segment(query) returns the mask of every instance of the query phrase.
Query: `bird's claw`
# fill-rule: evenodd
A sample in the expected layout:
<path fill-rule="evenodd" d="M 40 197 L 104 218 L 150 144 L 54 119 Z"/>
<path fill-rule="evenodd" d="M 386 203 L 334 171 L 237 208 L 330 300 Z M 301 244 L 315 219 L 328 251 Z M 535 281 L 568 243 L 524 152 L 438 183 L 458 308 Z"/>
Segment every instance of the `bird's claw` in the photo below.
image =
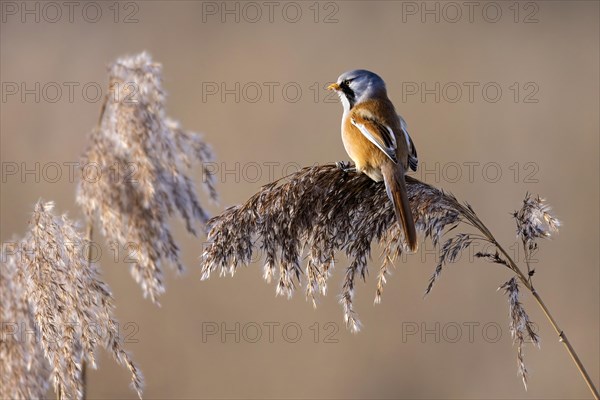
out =
<path fill-rule="evenodd" d="M 354 172 L 356 171 L 356 167 L 351 164 L 350 162 L 342 161 L 338 161 L 337 163 L 336 161 L 336 166 L 344 172 Z"/>

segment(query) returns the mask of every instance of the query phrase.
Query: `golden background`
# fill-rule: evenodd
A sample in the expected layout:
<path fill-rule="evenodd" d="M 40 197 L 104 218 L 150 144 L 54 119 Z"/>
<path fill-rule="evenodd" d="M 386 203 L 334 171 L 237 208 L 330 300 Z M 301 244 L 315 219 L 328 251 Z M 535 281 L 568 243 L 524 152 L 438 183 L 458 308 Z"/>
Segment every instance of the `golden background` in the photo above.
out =
<path fill-rule="evenodd" d="M 116 23 L 113 2 L 95 2 L 103 14 L 95 24 L 81 17 L 85 2 L 77 3 L 72 23 L 65 13 L 53 24 L 54 10 L 40 8 L 40 20 L 4 13 L 1 28 L 1 81 L 32 86 L 56 82 L 65 89 L 57 102 L 50 102 L 54 92 L 25 96 L 3 94 L 1 116 L 1 162 L 32 168 L 40 162 L 39 174 L 2 176 L 1 205 L 1 240 L 24 234 L 33 204 L 39 198 L 57 201 L 57 211 L 83 219 L 74 199 L 76 182 L 69 179 L 66 166 L 57 182 L 42 173 L 44 165 L 78 161 L 99 113 L 100 103 L 84 99 L 81 88 L 91 81 L 106 90 L 106 65 L 117 57 L 146 50 L 163 65 L 168 114 L 188 129 L 202 132 L 216 154 L 220 204 L 209 206 L 213 215 L 248 198 L 264 184 L 301 166 L 347 160 L 339 135 L 342 106 L 322 88 L 347 69 L 368 68 L 382 75 L 397 109 L 407 121 L 422 164 L 416 176 L 468 200 L 501 242 L 516 248 L 515 227 L 510 213 L 519 207 L 526 191 L 545 196 L 564 225 L 557 237 L 540 245 L 535 283 L 598 385 L 600 379 L 599 354 L 599 2 L 589 1 L 519 3 L 507 2 L 477 3 L 470 22 L 467 7 L 458 1 L 462 16 L 444 2 L 275 2 L 272 23 L 265 3 L 152 1 L 120 4 Z M 235 277 L 200 282 L 199 258 L 205 238 L 188 236 L 180 222 L 172 220 L 187 272 L 182 278 L 169 271 L 160 309 L 142 297 L 124 262 L 113 262 L 113 253 L 104 245 L 100 265 L 116 299 L 116 313 L 130 342 L 126 344 L 146 377 L 145 398 L 376 398 L 569 399 L 590 398 L 589 391 L 547 321 L 529 295 L 522 299 L 542 338 L 541 350 L 526 346 L 526 362 L 530 372 L 528 392 L 517 375 L 516 354 L 508 329 L 508 303 L 497 287 L 511 277 L 504 268 L 463 257 L 458 263 L 448 266 L 430 296 L 422 294 L 436 263 L 431 243 L 422 244 L 420 253 L 398 263 L 379 305 L 373 304 L 380 253 L 374 251 L 368 281 L 357 285 L 356 307 L 364 327 L 356 336 L 345 329 L 337 296 L 346 263 L 340 256 L 328 292 L 315 311 L 300 289 L 289 302 L 263 281 L 261 262 L 239 270 Z M 127 371 L 101 351 L 98 370 L 89 373 L 89 398 L 134 398 Z M 206 324 L 240 325 L 240 337 L 201 336 Z M 214 84 L 233 88 L 239 82 L 238 96 L 209 95 L 205 89 Z M 285 339 L 281 328 L 290 323 L 303 329 L 297 344 Z M 253 344 L 254 332 L 248 322 L 262 326 L 262 337 Z M 64 82 L 77 82 L 72 103 Z M 441 89 L 422 98 L 421 87 L 435 90 L 436 81 Z M 276 83 L 272 102 L 264 82 Z M 276 323 L 272 344 L 268 339 L 268 323 Z M 497 86 L 503 91 L 500 100 L 492 102 Z M 503 12 L 498 22 L 491 22 L 498 8 Z M 335 328 L 334 344 L 324 339 Z M 137 22 L 123 22 L 132 11 Z M 418 327 L 419 333 L 407 336 L 407 329 Z M 472 102 L 466 85 L 474 85 Z M 463 89 L 456 103 L 456 85 Z M 197 184 L 201 178 L 198 167 L 194 171 Z M 293 102 L 297 86 L 303 93 Z M 497 342 L 495 327 L 502 327 Z M 256 85 L 263 89 L 257 100 Z"/>

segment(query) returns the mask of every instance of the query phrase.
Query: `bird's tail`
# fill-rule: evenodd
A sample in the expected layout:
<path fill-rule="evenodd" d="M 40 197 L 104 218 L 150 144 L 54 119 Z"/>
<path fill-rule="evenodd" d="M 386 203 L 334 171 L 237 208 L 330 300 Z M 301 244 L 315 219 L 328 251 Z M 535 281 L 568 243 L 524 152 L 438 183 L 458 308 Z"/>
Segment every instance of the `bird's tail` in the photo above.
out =
<path fill-rule="evenodd" d="M 418 242 L 416 230 L 407 194 L 404 169 L 402 165 L 389 163 L 385 163 L 382 167 L 382 171 L 388 196 L 392 201 L 397 219 L 403 230 L 406 243 L 411 252 L 415 252 L 418 247 Z"/>

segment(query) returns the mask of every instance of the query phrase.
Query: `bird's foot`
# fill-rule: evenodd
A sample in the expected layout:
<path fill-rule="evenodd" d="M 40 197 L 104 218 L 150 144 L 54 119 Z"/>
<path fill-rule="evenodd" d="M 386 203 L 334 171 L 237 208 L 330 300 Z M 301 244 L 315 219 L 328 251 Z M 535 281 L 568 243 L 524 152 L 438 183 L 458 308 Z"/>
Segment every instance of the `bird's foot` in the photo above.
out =
<path fill-rule="evenodd" d="M 336 161 L 336 166 L 344 172 L 356 172 L 356 167 L 351 164 L 350 162 L 344 161 L 338 161 L 337 163 Z"/>

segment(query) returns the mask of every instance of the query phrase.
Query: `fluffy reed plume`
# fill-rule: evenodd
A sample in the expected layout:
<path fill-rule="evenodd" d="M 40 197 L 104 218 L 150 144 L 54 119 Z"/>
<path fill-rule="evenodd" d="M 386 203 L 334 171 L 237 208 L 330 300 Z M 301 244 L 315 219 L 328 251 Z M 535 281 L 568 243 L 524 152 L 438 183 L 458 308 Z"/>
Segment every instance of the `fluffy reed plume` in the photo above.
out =
<path fill-rule="evenodd" d="M 516 277 L 513 277 L 502 285 L 499 289 L 504 289 L 505 294 L 507 294 L 510 307 L 510 315 L 511 319 L 510 326 L 510 331 L 513 338 L 518 347 L 517 353 L 518 365 L 518 371 L 522 378 L 524 386 L 527 387 L 527 370 L 524 361 L 524 354 L 523 347 L 527 338 L 530 338 L 535 345 L 539 347 L 539 338 L 533 329 L 533 325 L 523 307 L 519 299 L 519 285 Z"/>
<path fill-rule="evenodd" d="M 550 207 L 546 204 L 544 199 L 540 198 L 539 196 L 533 197 L 528 193 L 523 201 L 523 206 L 519 211 L 515 211 L 513 214 L 517 224 L 517 235 L 530 250 L 537 249 L 537 239 L 542 238 L 549 238 L 552 234 L 558 232 L 561 222 L 550 213 Z"/>
<path fill-rule="evenodd" d="M 32 308 L 27 299 L 24 284 L 19 272 L 18 245 L 16 241 L 12 241 L 3 246 L 0 262 L 0 319 L 1 323 L 0 352 L 0 399 L 36 399 L 45 397 L 50 381 L 50 370 L 42 349 L 38 344 L 39 333 L 36 329 Z"/>
<path fill-rule="evenodd" d="M 142 53 L 135 56 L 118 59 L 109 68 L 110 93 L 106 97 L 97 128 L 92 132 L 90 145 L 83 157 L 82 177 L 78 191 L 77 200 L 90 220 L 97 216 L 104 234 L 109 241 L 118 243 L 123 248 L 134 244 L 137 251 L 131 270 L 133 277 L 143 287 L 144 296 L 149 296 L 155 302 L 164 289 L 163 278 L 163 262 L 176 266 L 178 271 L 184 270 L 179 258 L 179 252 L 167 220 L 176 210 L 185 222 L 188 231 L 195 234 L 194 221 L 206 222 L 209 216 L 196 197 L 193 181 L 186 173 L 195 159 L 206 165 L 212 158 L 211 150 L 198 134 L 183 130 L 178 124 L 167 117 L 165 111 L 165 93 L 162 87 L 161 65 L 153 62 L 148 54 Z M 210 170 L 203 168 L 203 185 L 212 199 L 216 201 L 216 194 Z"/>
<path fill-rule="evenodd" d="M 356 278 L 366 279 L 372 241 L 378 241 L 382 247 L 383 261 L 379 271 L 375 301 L 380 301 L 389 268 L 404 250 L 402 232 L 397 223 L 383 184 L 374 182 L 363 174 L 347 172 L 335 165 L 306 167 L 286 178 L 267 185 L 242 205 L 229 208 L 222 214 L 209 220 L 208 244 L 202 256 L 202 278 L 207 280 L 216 269 L 222 275 L 233 274 L 238 266 L 249 264 L 254 251 L 261 249 L 265 256 L 264 276 L 268 281 L 277 278 L 276 293 L 290 295 L 300 283 L 302 275 L 306 274 L 306 295 L 313 300 L 318 293 L 325 294 L 336 251 L 343 251 L 350 260 L 346 270 L 341 296 L 345 320 L 351 331 L 357 331 L 360 325 L 353 307 Z M 438 263 L 426 289 L 427 294 L 439 278 L 445 265 L 456 260 L 459 254 L 474 242 L 481 241 L 491 244 L 493 252 L 477 253 L 478 257 L 509 269 L 515 276 L 501 286 L 509 296 L 511 324 L 510 328 L 518 348 L 519 371 L 526 385 L 527 373 L 523 360 L 523 345 L 528 338 L 535 344 L 539 344 L 539 339 L 519 298 L 519 283 L 529 291 L 548 318 L 593 392 L 594 387 L 564 333 L 560 329 L 531 283 L 531 275 L 523 272 L 479 218 L 471 206 L 460 202 L 454 196 L 407 176 L 407 191 L 417 228 L 441 250 Z M 541 199 L 527 196 L 522 209 L 516 214 L 519 236 L 528 249 L 534 249 L 536 239 L 548 236 L 560 226 Z M 460 223 L 465 224 L 470 232 L 453 233 Z M 440 244 L 443 233 L 451 235 Z M 306 258 L 305 267 L 301 267 L 302 257 Z"/>
<path fill-rule="evenodd" d="M 209 221 L 209 244 L 204 253 L 202 269 L 203 279 L 207 279 L 214 270 L 220 269 L 221 274 L 233 273 L 238 266 L 248 264 L 257 246 L 265 255 L 264 275 L 267 280 L 277 279 L 277 293 L 291 296 L 302 275 L 301 260 L 306 249 L 306 294 L 314 301 L 318 293 L 326 294 L 328 276 L 333 265 L 335 251 L 342 251 L 349 257 L 350 263 L 346 270 L 341 297 L 345 320 L 352 331 L 357 331 L 360 326 L 353 306 L 356 278 L 366 279 L 372 240 L 378 240 L 384 247 L 384 261 L 380 269 L 375 301 L 380 301 L 389 267 L 404 251 L 403 238 L 383 186 L 362 174 L 346 172 L 333 165 L 304 168 L 284 182 L 281 180 L 267 185 L 243 205 L 230 208 L 221 215 Z M 407 176 L 408 194 L 417 227 L 437 244 L 444 227 L 458 223 L 462 218 L 455 197 Z M 255 237 L 261 242 L 255 246 Z"/>
<path fill-rule="evenodd" d="M 520 210 L 513 213 L 517 226 L 517 236 L 522 241 L 528 272 L 529 282 L 532 283 L 531 278 L 535 272 L 530 266 L 531 253 L 538 248 L 537 239 L 542 238 L 550 238 L 552 234 L 557 232 L 561 222 L 550 213 L 550 208 L 545 202 L 545 200 L 539 197 L 532 197 L 527 193 Z"/>
<path fill-rule="evenodd" d="M 111 293 L 100 277 L 97 267 L 87 261 L 86 250 L 89 245 L 73 223 L 64 215 L 59 217 L 52 214 L 53 204 L 40 202 L 36 204 L 30 222 L 30 229 L 19 244 L 17 253 L 6 266 L 17 270 L 17 277 L 13 274 L 11 282 L 17 284 L 22 281 L 22 295 L 14 300 L 16 309 L 23 309 L 34 322 L 35 330 L 40 332 L 35 344 L 40 347 L 51 368 L 50 376 L 59 398 L 82 398 L 84 394 L 84 384 L 82 366 L 85 362 L 95 368 L 94 352 L 99 344 L 112 354 L 116 361 L 130 370 L 133 387 L 141 398 L 142 386 L 142 374 L 122 347 L 117 322 L 114 317 Z M 40 350 L 28 347 L 32 357 L 37 357 Z"/>

